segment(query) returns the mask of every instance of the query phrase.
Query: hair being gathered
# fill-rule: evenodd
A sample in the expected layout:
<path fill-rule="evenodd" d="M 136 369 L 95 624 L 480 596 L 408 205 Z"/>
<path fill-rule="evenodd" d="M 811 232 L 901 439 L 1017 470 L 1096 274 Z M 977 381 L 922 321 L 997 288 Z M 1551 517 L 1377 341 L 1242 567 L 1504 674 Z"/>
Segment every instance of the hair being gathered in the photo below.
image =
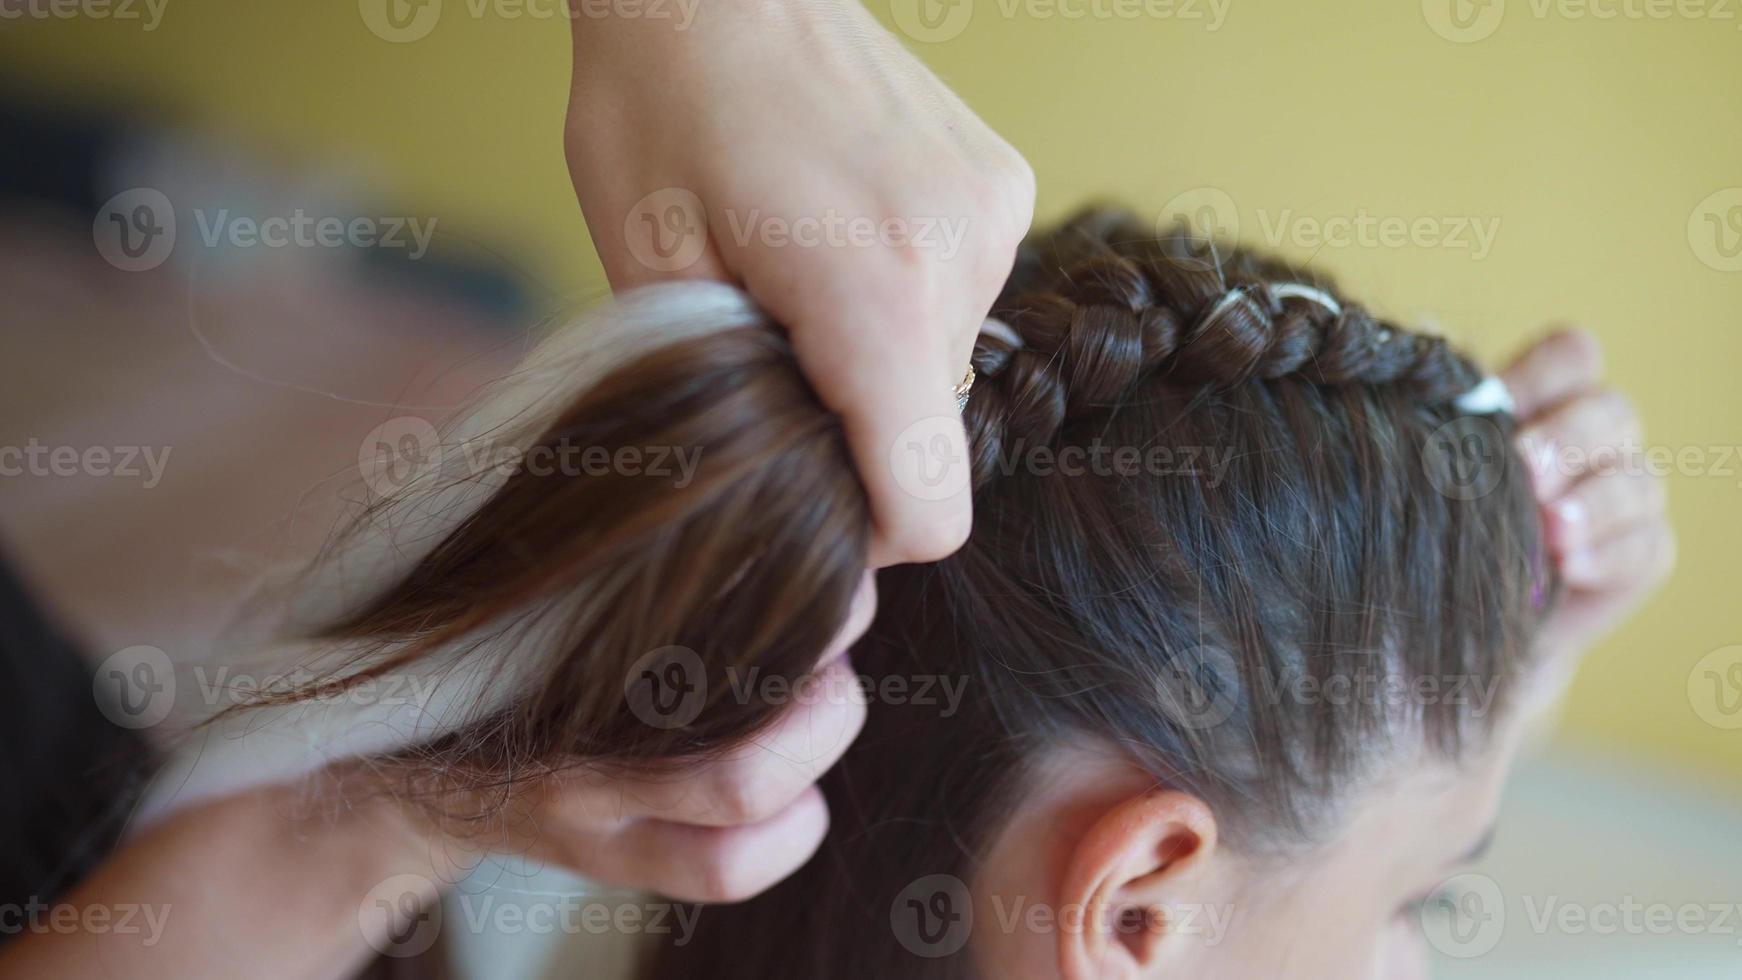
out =
<path fill-rule="evenodd" d="M 862 675 L 958 678 L 961 704 L 872 702 L 865 732 L 823 784 L 834 818 L 821 854 L 790 880 L 747 904 L 706 910 L 689 944 L 660 951 L 651 978 L 971 976 L 966 954 L 923 960 L 904 949 L 889 928 L 889 903 L 914 878 L 944 872 L 965 879 L 1049 746 L 1095 743 L 1209 803 L 1230 846 L 1262 853 L 1317 839 L 1336 821 L 1340 803 L 1414 743 L 1455 759 L 1478 742 L 1525 659 L 1543 595 L 1535 514 L 1508 415 L 1466 416 L 1455 403 L 1483 374 L 1444 341 L 1379 320 L 1327 282 L 1249 253 L 1155 230 L 1119 212 L 1090 211 L 1025 244 L 993 315 L 1010 329 L 983 332 L 973 358 L 979 376 L 965 410 L 976 518 L 968 545 L 945 561 L 882 572 L 878 618 L 853 655 Z M 629 472 L 554 474 L 518 469 L 395 581 L 325 626 L 320 635 L 392 651 L 358 676 L 392 670 L 486 631 L 518 629 L 531 612 L 555 624 L 519 656 L 535 667 L 521 694 L 489 718 L 405 755 L 409 772 L 507 787 L 560 765 L 699 759 L 756 731 L 780 710 L 731 683 L 733 670 L 797 680 L 809 671 L 847 608 L 866 559 L 869 511 L 838 423 L 807 386 L 781 329 L 763 323 L 681 340 L 639 356 L 563 406 L 536 439 L 539 446 L 696 447 L 702 454 L 692 482 Z M 650 650 L 693 650 L 706 674 L 705 703 L 687 726 L 652 726 L 625 701 Z M 1290 692 L 1335 678 L 1362 678 L 1378 691 L 1433 681 L 1501 691 L 1500 700 L 1296 697 Z M 1482 439 L 1486 481 L 1448 486 L 1442 462 Z"/>

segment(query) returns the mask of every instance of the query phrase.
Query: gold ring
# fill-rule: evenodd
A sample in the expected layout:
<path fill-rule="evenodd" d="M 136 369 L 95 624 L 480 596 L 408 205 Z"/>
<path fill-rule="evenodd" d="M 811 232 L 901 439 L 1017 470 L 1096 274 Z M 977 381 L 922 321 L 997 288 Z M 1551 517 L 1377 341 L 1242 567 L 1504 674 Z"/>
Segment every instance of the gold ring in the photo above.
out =
<path fill-rule="evenodd" d="M 953 387 L 953 391 L 956 397 L 958 412 L 964 411 L 976 376 L 974 367 L 970 364 L 962 381 Z"/>

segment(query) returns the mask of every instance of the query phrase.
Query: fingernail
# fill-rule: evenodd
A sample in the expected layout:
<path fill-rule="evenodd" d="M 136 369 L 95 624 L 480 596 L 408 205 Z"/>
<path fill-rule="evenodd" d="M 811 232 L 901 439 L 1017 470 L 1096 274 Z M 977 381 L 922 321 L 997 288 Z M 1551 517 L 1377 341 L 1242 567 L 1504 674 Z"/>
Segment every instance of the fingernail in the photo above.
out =
<path fill-rule="evenodd" d="M 1523 455 L 1535 489 L 1539 494 L 1560 482 L 1553 478 L 1563 466 L 1559 445 L 1555 438 L 1537 429 L 1520 432 L 1516 446 L 1519 452 Z"/>
<path fill-rule="evenodd" d="M 1564 578 L 1577 581 L 1587 579 L 1593 570 L 1593 558 L 1590 551 L 1581 549 L 1565 555 L 1561 563 L 1561 571 Z"/>
<path fill-rule="evenodd" d="M 850 672 L 853 668 L 850 655 L 852 643 L 849 643 L 836 652 L 826 654 L 815 669 L 815 673 L 820 673 L 833 669 L 840 668 Z"/>
<path fill-rule="evenodd" d="M 1582 501 L 1573 499 L 1559 501 L 1551 507 L 1555 518 L 1556 544 L 1563 549 L 1582 540 L 1587 520 L 1587 509 Z"/>

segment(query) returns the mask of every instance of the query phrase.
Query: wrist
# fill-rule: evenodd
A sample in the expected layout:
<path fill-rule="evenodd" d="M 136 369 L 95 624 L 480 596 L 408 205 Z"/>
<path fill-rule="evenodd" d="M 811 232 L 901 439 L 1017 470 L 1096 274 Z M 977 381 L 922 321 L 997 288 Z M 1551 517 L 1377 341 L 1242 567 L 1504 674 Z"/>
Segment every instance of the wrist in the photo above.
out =
<path fill-rule="evenodd" d="M 358 863 L 377 881 L 396 875 L 413 875 L 431 882 L 433 892 L 440 892 L 464 876 L 477 862 L 466 846 L 440 830 L 436 820 L 419 809 L 417 804 L 383 789 L 348 808 L 340 820 L 346 825 L 341 830 L 356 853 Z"/>
<path fill-rule="evenodd" d="M 753 42 L 768 36 L 790 36 L 807 24 L 838 22 L 844 17 L 870 17 L 858 0 L 690 0 L 673 4 L 668 16 L 626 16 L 616 10 L 616 0 L 567 0 L 574 57 L 574 77 L 579 81 L 615 80 L 628 82 L 668 76 L 693 55 L 685 52 L 715 53 L 741 39 Z"/>
<path fill-rule="evenodd" d="M 275 786 L 251 792 L 220 805 L 242 807 L 241 822 L 261 829 L 312 866 L 345 870 L 335 880 L 349 881 L 348 890 L 362 889 L 361 893 L 396 875 L 414 875 L 430 882 L 428 898 L 432 898 L 454 880 L 461 870 L 444 858 L 445 851 L 427 823 L 385 790 L 366 791 L 362 797 L 311 797 L 299 786 Z"/>

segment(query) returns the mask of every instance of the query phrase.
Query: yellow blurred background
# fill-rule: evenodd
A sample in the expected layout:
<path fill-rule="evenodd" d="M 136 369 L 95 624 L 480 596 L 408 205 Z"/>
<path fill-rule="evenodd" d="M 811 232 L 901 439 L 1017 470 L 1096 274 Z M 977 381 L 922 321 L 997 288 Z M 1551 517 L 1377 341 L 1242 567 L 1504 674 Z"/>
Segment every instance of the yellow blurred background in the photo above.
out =
<path fill-rule="evenodd" d="M 1116 198 L 1161 217 L 1175 200 L 1229 202 L 1242 239 L 1336 273 L 1350 291 L 1406 322 L 1427 319 L 1496 360 L 1554 320 L 1581 322 L 1603 338 L 1613 380 L 1643 408 L 1650 442 L 1687 460 L 1670 484 L 1683 557 L 1668 589 L 1589 659 L 1570 700 L 1562 738 L 1742 786 L 1742 666 L 1722 649 L 1741 643 L 1742 519 L 1742 400 L 1736 380 L 1742 353 L 1742 14 L 1733 5 L 1551 4 L 1521 0 L 1317 4 L 1283 0 L 957 0 L 872 0 L 877 14 L 1035 165 L 1043 223 L 1091 198 Z M 343 166 L 369 175 L 403 213 L 438 215 L 445 233 L 500 251 L 542 297 L 589 295 L 603 283 L 566 174 L 561 141 L 569 68 L 568 24 L 553 4 L 451 0 L 408 41 L 386 41 L 369 27 L 381 4 L 167 0 L 154 16 L 137 0 L 134 19 L 0 19 L 0 77 L 13 97 L 43 106 L 146 108 L 290 166 Z M 1341 221 L 1388 220 L 1408 234 L 1341 237 Z"/>

